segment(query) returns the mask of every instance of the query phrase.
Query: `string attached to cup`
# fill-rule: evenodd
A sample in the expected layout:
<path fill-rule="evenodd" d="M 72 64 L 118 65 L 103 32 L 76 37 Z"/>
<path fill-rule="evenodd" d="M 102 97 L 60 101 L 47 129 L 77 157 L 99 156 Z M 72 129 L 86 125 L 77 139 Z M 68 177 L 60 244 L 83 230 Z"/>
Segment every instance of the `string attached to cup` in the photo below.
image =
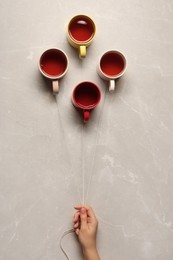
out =
<path fill-rule="evenodd" d="M 64 140 L 66 152 L 68 156 L 68 160 L 70 169 L 73 174 L 74 172 L 73 165 L 70 158 L 68 150 L 65 136 L 64 129 L 61 118 L 59 109 L 59 105 L 56 94 L 59 90 L 59 79 L 64 76 L 67 71 L 68 67 L 68 59 L 65 53 L 58 49 L 49 49 L 43 53 L 40 59 L 39 64 L 39 68 L 42 75 L 52 81 L 53 91 L 54 92 L 57 105 L 58 116 L 60 124 L 62 134 L 64 135 Z M 100 114 L 96 130 L 96 140 L 94 152 L 92 159 L 91 168 L 88 186 L 87 184 L 86 195 L 85 192 L 85 147 L 84 140 L 86 140 L 85 135 L 85 123 L 82 124 L 81 139 L 81 185 L 82 189 L 81 202 L 84 206 L 87 199 L 92 180 L 94 173 L 95 160 L 98 146 L 99 142 L 99 130 L 101 126 L 101 120 L 105 104 L 107 89 L 106 87 L 103 104 Z M 115 79 L 123 75 L 126 68 L 126 61 L 123 55 L 116 51 L 110 51 L 102 56 L 107 57 L 106 55 L 111 55 L 111 59 L 113 56 L 119 57 L 118 62 L 118 69 L 120 69 L 120 73 L 119 73 L 113 78 Z M 67 235 L 74 232 L 74 229 L 70 229 L 65 231 L 61 237 L 59 246 L 66 257 L 69 260 L 68 256 L 63 248 L 62 243 L 63 238 Z M 105 76 L 106 73 L 100 69 L 99 75 L 104 78 L 102 79 L 108 80 L 112 80 L 112 76 L 108 71 L 108 76 Z M 48 61 L 53 65 L 56 59 L 56 66 L 52 71 L 52 66 L 47 66 Z M 110 67 L 105 65 L 110 59 L 106 58 L 102 64 L 104 68 Z M 88 110 L 85 114 L 85 118 L 86 122 L 89 118 Z M 114 86 L 109 90 L 114 90 L 115 86 Z M 94 85 L 92 83 L 87 82 L 91 85 Z M 95 34 L 95 26 L 93 31 Z M 92 86 L 92 91 L 94 87 Z M 100 100 L 98 100 L 97 105 Z M 58 69 L 61 68 L 61 71 Z M 76 190 L 79 192 L 79 189 Z M 117 70 L 117 64 L 116 67 Z M 120 60 L 121 57 L 121 62 Z"/>
<path fill-rule="evenodd" d="M 86 200 L 88 195 L 94 173 L 94 169 L 96 156 L 97 151 L 99 142 L 99 129 L 101 128 L 102 118 L 103 113 L 106 101 L 107 92 L 108 92 L 106 87 L 103 97 L 103 103 L 98 120 L 98 122 L 96 126 L 96 136 L 95 140 L 96 140 L 94 149 L 94 153 L 92 157 L 93 158 L 92 160 L 90 173 L 89 182 L 85 192 L 85 159 L 86 145 L 84 144 L 84 140 L 86 140 L 85 135 L 86 134 L 85 129 L 85 123 L 83 122 L 81 129 L 81 182 L 82 192 L 81 190 L 82 196 L 81 194 L 82 200 L 82 205 L 84 205 L 86 204 Z M 70 259 L 65 250 L 63 247 L 62 242 L 65 237 L 70 234 L 76 231 L 73 229 L 69 229 L 63 233 L 60 239 L 59 246 L 62 252 L 66 258 L 68 260 Z"/>
<path fill-rule="evenodd" d="M 67 157 L 68 155 L 68 159 L 67 162 L 68 160 L 70 170 L 74 173 L 73 164 L 72 165 L 68 150 L 68 146 L 66 142 L 65 134 L 63 124 L 61 118 L 60 112 L 59 110 L 58 95 L 55 95 L 55 98 L 57 106 L 57 110 L 59 122 L 61 129 L 62 135 L 63 133 L 63 138 L 65 146 Z M 70 259 L 65 250 L 63 247 L 62 243 L 64 238 L 65 237 L 70 234 L 74 233 L 76 231 L 73 229 L 69 229 L 65 231 L 60 238 L 59 242 L 59 246 L 62 252 L 66 258 L 67 260 L 71 260 Z M 78 190 L 78 194 L 79 194 L 79 190 L 77 189 Z M 81 199 L 79 195 L 80 201 Z"/>
<path fill-rule="evenodd" d="M 84 189 L 83 191 L 84 197 L 83 201 L 83 205 L 87 204 L 86 201 L 87 201 L 87 197 L 89 192 L 89 189 L 91 185 L 92 179 L 94 174 L 94 170 L 96 155 L 99 143 L 99 129 L 101 129 L 102 119 L 102 117 L 105 105 L 107 93 L 107 88 L 105 88 L 105 91 L 103 97 L 103 103 L 100 113 L 98 120 L 97 126 L 96 129 L 96 136 L 95 141 L 96 139 L 95 145 L 94 154 L 93 152 L 91 167 L 90 173 L 89 182 L 86 189 L 86 195 Z M 85 189 L 85 186 L 84 187 Z"/>
<path fill-rule="evenodd" d="M 84 163 L 84 153 L 85 155 L 84 148 L 84 136 L 85 126 L 84 122 L 82 122 L 81 133 L 81 169 L 82 177 L 81 182 L 82 192 L 81 197 L 78 187 L 77 189 L 79 197 L 79 201 L 83 204 L 84 204 L 84 189 L 85 182 Z M 72 164 L 68 149 L 68 146 L 66 140 L 64 128 L 63 123 L 61 118 L 61 114 L 59 108 L 58 95 L 55 95 L 55 98 L 57 106 L 57 111 L 59 123 L 63 137 L 64 142 L 65 146 L 66 153 L 69 165 L 70 171 L 75 172 L 74 169 L 73 164 Z M 60 238 L 59 242 L 59 246 L 66 259 L 70 260 L 70 259 L 62 245 L 63 240 L 66 236 L 75 232 L 75 230 L 73 229 L 69 229 L 65 231 Z"/>
<path fill-rule="evenodd" d="M 57 111 L 59 123 L 59 125 L 61 129 L 61 133 L 62 133 L 65 146 L 66 155 L 67 157 L 67 161 L 69 165 L 69 168 L 73 175 L 74 177 L 75 173 L 74 168 L 72 163 L 71 160 L 68 148 L 67 140 L 66 139 L 65 132 L 63 124 L 61 117 L 61 112 L 60 114 L 58 99 L 58 95 L 55 95 L 55 98 L 57 106 Z M 79 201 L 82 201 L 80 193 L 78 186 L 79 185 L 76 185 L 76 189 L 79 197 Z"/>
<path fill-rule="evenodd" d="M 58 97 L 56 94 L 59 89 L 59 85 L 58 80 L 65 75 L 68 68 L 68 59 L 65 53 L 58 49 L 50 49 L 43 53 L 40 59 L 39 66 L 41 74 L 52 81 L 53 89 L 55 96 L 57 107 L 58 116 L 62 134 L 63 134 L 66 152 L 66 154 L 68 157 L 69 166 L 72 173 L 74 173 L 73 165 L 71 161 L 65 136 L 64 129 L 60 114 L 59 107 Z M 82 124 L 81 135 L 81 185 L 82 189 L 81 200 L 82 205 L 85 205 L 88 196 L 92 181 L 94 173 L 95 160 L 99 143 L 99 130 L 101 127 L 102 116 L 107 94 L 107 89 L 106 87 L 103 103 L 99 117 L 96 129 L 96 136 L 95 140 L 96 140 L 93 154 L 92 159 L 91 168 L 87 188 L 85 186 L 85 157 L 86 159 L 85 152 L 86 146 L 84 142 L 85 138 L 85 124 Z M 114 51 L 110 51 L 105 53 L 102 58 L 100 62 L 103 66 L 101 67 L 105 68 L 110 67 L 105 65 L 110 59 L 105 58 L 108 54 L 112 59 L 113 56 L 118 57 L 118 68 L 120 71 L 116 76 L 112 77 L 112 74 L 110 77 L 110 71 L 108 71 L 108 76 L 105 76 L 106 72 L 101 70 L 100 66 L 99 74 L 103 79 L 108 80 L 114 84 L 110 85 L 109 91 L 113 91 L 115 88 L 115 82 L 114 80 L 123 75 L 125 71 L 126 67 L 126 61 L 124 56 L 120 52 Z M 55 76 L 54 71 L 50 70 L 50 67 L 46 68 L 47 60 L 53 62 L 52 59 L 56 53 L 56 64 L 61 56 L 64 62 L 59 64 L 63 72 L 60 73 L 61 76 Z M 70 259 L 63 247 L 62 244 L 64 237 L 71 233 L 73 233 L 76 231 L 73 229 L 69 229 L 63 233 L 60 239 L 59 244 L 60 248 L 67 260 Z M 85 123 L 89 119 L 89 112 L 84 114 Z M 90 86 L 90 88 L 93 92 L 93 83 L 87 82 Z M 78 195 L 80 193 L 77 187 Z M 59 71 L 57 72 L 55 73 L 59 75 Z M 100 100 L 98 99 L 97 105 Z M 86 82 L 81 83 L 85 84 Z M 117 64 L 116 69 L 117 71 Z M 113 99 L 110 100 L 113 101 Z M 86 188 L 86 192 L 85 189 Z"/>
<path fill-rule="evenodd" d="M 83 121 L 82 127 L 81 144 L 81 167 L 82 179 L 81 177 L 82 183 L 81 181 L 82 186 L 81 184 L 82 190 L 82 205 L 86 204 L 85 203 L 85 150 L 84 139 L 85 135 L 84 137 L 85 125 Z"/>
<path fill-rule="evenodd" d="M 81 185 L 82 189 L 81 200 L 82 205 L 84 205 L 85 201 L 85 171 L 84 167 L 85 161 L 84 163 L 85 156 L 84 135 L 85 128 L 85 124 L 86 123 L 82 122 L 81 129 L 81 174 Z M 69 256 L 67 255 L 66 251 L 63 246 L 62 244 L 63 240 L 66 236 L 75 232 L 75 230 L 74 229 L 70 229 L 66 231 L 65 231 L 60 238 L 59 242 L 59 246 L 62 252 L 66 258 L 68 260 L 70 260 Z"/>

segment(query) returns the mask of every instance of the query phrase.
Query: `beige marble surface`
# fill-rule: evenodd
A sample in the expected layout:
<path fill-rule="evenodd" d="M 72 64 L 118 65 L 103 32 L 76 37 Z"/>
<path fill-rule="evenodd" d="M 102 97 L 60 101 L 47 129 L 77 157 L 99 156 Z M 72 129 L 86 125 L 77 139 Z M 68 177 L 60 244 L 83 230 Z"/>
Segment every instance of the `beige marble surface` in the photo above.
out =
<path fill-rule="evenodd" d="M 65 259 L 58 245 L 59 239 L 65 230 L 72 227 L 73 206 L 81 201 L 83 194 L 86 202 L 92 205 L 99 219 L 98 246 L 102 260 L 173 260 L 173 254 L 173 133 L 173 2 L 169 0 L 133 0 L 81 1 L 59 0 L 13 1 L 0 1 L 0 36 L 0 151 L 0 260 L 50 260 Z M 43 51 L 52 47 L 62 48 L 67 54 L 70 62 L 68 73 L 61 82 L 61 90 L 56 100 L 52 95 L 50 85 L 40 75 L 37 65 L 39 57 Z M 86 60 L 80 61 L 75 50 L 66 41 L 66 27 L 70 18 L 80 12 L 92 17 L 97 27 L 96 37 L 88 50 Z M 116 91 L 110 95 L 106 90 L 106 83 L 96 74 L 96 67 L 101 54 L 110 49 L 122 50 L 128 61 L 128 67 L 124 76 L 117 82 Z M 71 103 L 71 94 L 75 86 L 83 80 L 89 80 L 98 84 L 102 93 L 102 102 L 92 114 L 90 121 L 84 129 L 81 118 Z M 70 235 L 63 240 L 63 245 L 71 259 L 81 259 L 79 246 L 74 236 Z"/>

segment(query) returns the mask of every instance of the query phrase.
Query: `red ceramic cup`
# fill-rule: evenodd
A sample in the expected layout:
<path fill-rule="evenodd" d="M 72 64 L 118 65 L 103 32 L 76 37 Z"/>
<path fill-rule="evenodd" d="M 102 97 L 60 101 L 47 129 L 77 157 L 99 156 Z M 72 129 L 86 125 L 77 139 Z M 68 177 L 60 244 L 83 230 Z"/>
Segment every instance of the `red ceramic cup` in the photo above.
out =
<path fill-rule="evenodd" d="M 87 82 L 82 82 L 77 85 L 74 89 L 72 95 L 72 101 L 74 106 L 79 109 L 83 111 L 83 117 L 85 124 L 89 119 L 91 110 L 95 108 L 99 103 L 101 99 L 101 94 L 100 90 L 97 85 L 91 82 L 85 81 Z"/>
<path fill-rule="evenodd" d="M 49 49 L 44 52 L 41 56 L 39 62 L 39 69 L 42 75 L 47 78 L 51 80 L 52 80 L 52 85 L 54 95 L 55 94 L 59 92 L 59 79 L 63 77 L 66 73 L 68 68 L 68 60 L 67 56 L 62 50 L 53 48 L 55 49 Z"/>
<path fill-rule="evenodd" d="M 127 62 L 125 56 L 120 52 L 115 50 L 111 50 L 106 52 L 101 56 L 98 67 L 98 73 L 100 76 L 100 77 L 109 82 L 109 91 L 113 91 L 115 88 L 115 80 L 123 75 L 125 71 L 127 66 Z"/>

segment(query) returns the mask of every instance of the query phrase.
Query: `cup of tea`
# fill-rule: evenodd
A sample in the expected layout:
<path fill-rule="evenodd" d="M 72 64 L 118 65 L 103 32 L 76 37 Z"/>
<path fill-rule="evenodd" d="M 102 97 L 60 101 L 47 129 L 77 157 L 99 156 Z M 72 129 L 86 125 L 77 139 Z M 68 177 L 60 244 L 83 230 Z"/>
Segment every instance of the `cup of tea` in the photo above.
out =
<path fill-rule="evenodd" d="M 53 48 L 45 51 L 41 56 L 39 62 L 39 69 L 42 75 L 52 81 L 52 84 L 53 94 L 57 94 L 59 91 L 59 81 L 66 73 L 68 68 L 68 64 L 69 64 L 67 55 L 61 50 L 59 49 Z"/>
<path fill-rule="evenodd" d="M 72 95 L 72 101 L 73 105 L 83 113 L 83 119 L 85 123 L 89 120 L 91 111 L 98 105 L 101 99 L 101 92 L 98 86 L 95 84 L 91 82 L 86 81 L 78 84 L 74 89 Z"/>
<path fill-rule="evenodd" d="M 84 58 L 86 55 L 86 49 L 91 43 L 93 39 L 96 32 L 96 27 L 94 21 L 89 17 L 85 15 L 76 15 L 69 21 L 67 31 L 67 37 L 69 42 L 71 46 L 78 49 L 80 58 Z"/>
<path fill-rule="evenodd" d="M 115 87 L 115 80 L 123 75 L 125 71 L 127 66 L 127 62 L 125 57 L 121 52 L 114 50 L 109 50 L 102 55 L 99 61 L 98 69 L 98 73 L 101 78 L 109 82 L 109 91 L 114 91 Z"/>

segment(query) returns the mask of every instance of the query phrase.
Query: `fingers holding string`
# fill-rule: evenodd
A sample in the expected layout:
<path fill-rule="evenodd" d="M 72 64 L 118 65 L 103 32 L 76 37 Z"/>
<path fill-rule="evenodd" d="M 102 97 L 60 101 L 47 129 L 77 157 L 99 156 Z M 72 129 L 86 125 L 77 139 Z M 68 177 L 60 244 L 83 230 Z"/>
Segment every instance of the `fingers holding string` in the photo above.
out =
<path fill-rule="evenodd" d="M 73 221 L 74 225 L 77 221 L 78 223 L 80 219 L 80 211 L 78 211 L 74 213 Z"/>
<path fill-rule="evenodd" d="M 74 208 L 80 212 L 81 212 L 81 209 L 84 208 L 88 211 L 87 212 L 88 220 L 91 221 L 91 219 L 93 223 L 93 220 L 96 224 L 98 222 L 94 212 L 92 208 L 90 206 L 86 205 L 85 206 L 83 205 L 78 205 L 74 207 Z"/>
<path fill-rule="evenodd" d="M 92 208 L 93 207 L 91 207 L 87 205 L 78 205 L 74 207 L 74 208 L 80 212 L 82 208 L 85 208 L 87 210 L 88 216 L 90 216 L 96 218 L 95 214 Z"/>
<path fill-rule="evenodd" d="M 79 233 L 81 223 L 80 218 L 80 211 L 78 211 L 74 213 L 73 222 L 73 227 L 76 234 L 78 235 Z"/>

